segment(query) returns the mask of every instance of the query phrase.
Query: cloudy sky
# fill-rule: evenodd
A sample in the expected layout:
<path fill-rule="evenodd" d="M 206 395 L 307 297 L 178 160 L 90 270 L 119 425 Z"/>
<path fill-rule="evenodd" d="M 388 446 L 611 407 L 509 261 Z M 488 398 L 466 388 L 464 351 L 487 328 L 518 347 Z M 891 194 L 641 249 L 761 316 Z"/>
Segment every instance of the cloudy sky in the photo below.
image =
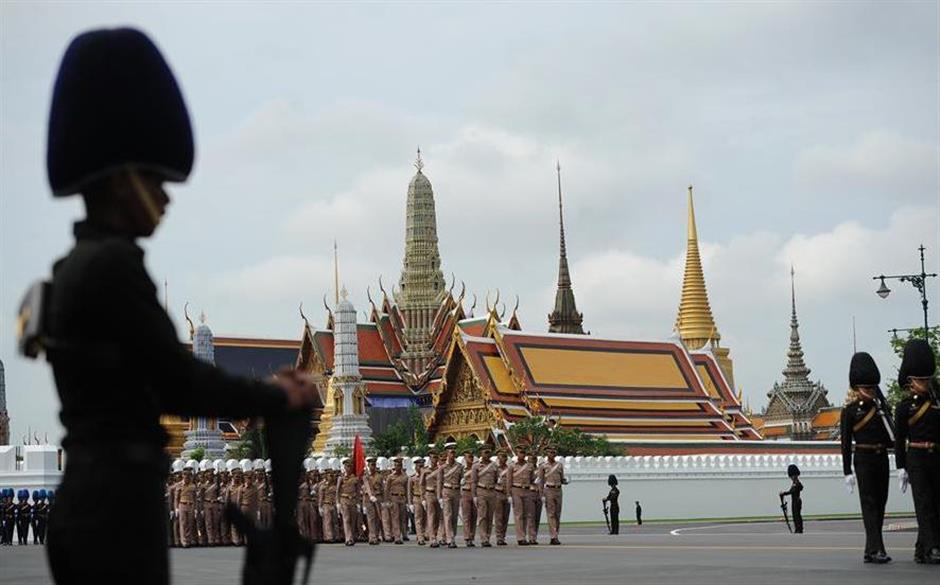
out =
<path fill-rule="evenodd" d="M 858 347 L 872 352 L 885 372 L 894 372 L 886 329 L 919 325 L 921 316 L 916 290 L 898 282 L 887 301 L 875 297 L 871 275 L 918 270 L 917 245 L 926 245 L 930 271 L 940 268 L 940 168 L 938 3 L 821 2 L 584 4 L 341 4 L 151 3 L 141 5 L 4 2 L 0 7 L 0 332 L 0 345 L 15 442 L 31 427 L 59 438 L 58 403 L 47 366 L 15 357 L 11 323 L 22 291 L 71 246 L 70 223 L 83 214 L 79 201 L 52 201 L 44 173 L 44 150 L 50 91 L 60 56 L 73 34 L 92 27 L 132 24 L 150 32 L 178 75 L 194 121 L 198 155 L 191 181 L 170 189 L 174 201 L 156 237 L 144 244 L 153 280 L 169 283 L 170 311 L 183 334 L 182 303 L 206 312 L 216 334 L 293 338 L 300 336 L 299 301 L 318 325 L 325 321 L 320 298 L 332 289 L 332 240 L 339 241 L 341 277 L 360 310 L 366 307 L 366 287 L 398 279 L 403 249 L 406 190 L 419 144 L 435 191 L 443 267 L 482 299 L 488 290 L 521 297 L 520 316 L 525 329 L 545 330 L 558 266 L 554 160 L 562 162 L 569 255 L 577 302 L 593 335 L 633 339 L 661 339 L 670 336 L 679 299 L 686 234 L 686 185 L 694 184 L 704 265 L 713 312 L 745 396 L 757 410 L 784 366 L 789 329 L 789 266 L 795 265 L 798 309 L 808 364 L 838 402 L 844 397 L 855 316 Z M 930 286 L 933 324 L 940 310 L 940 285 Z"/>

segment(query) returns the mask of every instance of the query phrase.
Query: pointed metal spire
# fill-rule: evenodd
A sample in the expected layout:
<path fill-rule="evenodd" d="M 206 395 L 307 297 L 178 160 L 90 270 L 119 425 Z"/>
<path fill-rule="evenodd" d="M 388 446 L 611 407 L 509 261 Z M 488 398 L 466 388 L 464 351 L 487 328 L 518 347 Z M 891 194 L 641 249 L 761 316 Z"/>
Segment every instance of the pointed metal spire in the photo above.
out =
<path fill-rule="evenodd" d="M 561 182 L 561 171 L 560 162 L 556 161 L 558 193 L 559 225 L 559 268 L 555 304 L 553 312 L 548 316 L 549 324 L 549 332 L 583 334 L 584 332 L 582 327 L 583 315 L 577 311 L 574 295 L 571 285 L 571 280 L 567 257 L 563 215 L 563 206 Z"/>
<path fill-rule="evenodd" d="M 679 310 L 677 316 L 676 327 L 682 340 L 689 349 L 700 349 L 710 342 L 718 343 L 720 337 L 711 312 L 699 251 L 693 199 L 693 186 L 688 186 L 688 214 L 686 262 Z"/>
<path fill-rule="evenodd" d="M 422 172 L 424 165 L 421 155 L 421 150 L 419 146 L 417 149 L 417 156 L 414 165 L 418 172 Z"/>
<path fill-rule="evenodd" d="M 339 289 L 338 261 L 338 248 L 336 239 L 334 239 L 334 284 L 335 304 L 339 304 L 339 298 L 340 294 Z"/>
<path fill-rule="evenodd" d="M 811 370 L 806 366 L 799 333 L 799 325 L 797 317 L 795 302 L 795 270 L 791 264 L 791 301 L 790 342 L 788 352 L 788 362 L 786 367 L 783 372 L 785 378 L 792 380 L 807 381 Z"/>

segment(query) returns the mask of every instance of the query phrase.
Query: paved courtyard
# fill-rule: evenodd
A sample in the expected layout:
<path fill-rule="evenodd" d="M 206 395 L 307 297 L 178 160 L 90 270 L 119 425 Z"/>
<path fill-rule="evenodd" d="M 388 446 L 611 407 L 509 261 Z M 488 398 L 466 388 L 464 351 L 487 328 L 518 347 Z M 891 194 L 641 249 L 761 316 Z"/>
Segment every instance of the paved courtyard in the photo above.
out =
<path fill-rule="evenodd" d="M 931 583 L 940 581 L 940 568 L 913 564 L 911 556 L 916 533 L 906 530 L 885 533 L 885 541 L 895 562 L 887 567 L 862 564 L 861 547 L 864 538 L 860 520 L 844 521 L 809 521 L 804 535 L 789 535 L 781 523 L 652 525 L 623 527 L 620 536 L 607 536 L 603 527 L 563 527 L 563 546 L 478 548 L 453 550 L 420 548 L 414 544 L 346 547 L 333 545 L 319 547 L 311 582 L 321 584 L 464 584 L 468 583 L 605 584 L 681 583 L 734 585 L 775 584 L 878 584 Z M 171 555 L 173 583 L 212 584 L 237 584 L 243 550 L 234 548 L 173 550 Z M 51 583 L 42 547 L 0 548 L 0 584 L 34 585 Z"/>

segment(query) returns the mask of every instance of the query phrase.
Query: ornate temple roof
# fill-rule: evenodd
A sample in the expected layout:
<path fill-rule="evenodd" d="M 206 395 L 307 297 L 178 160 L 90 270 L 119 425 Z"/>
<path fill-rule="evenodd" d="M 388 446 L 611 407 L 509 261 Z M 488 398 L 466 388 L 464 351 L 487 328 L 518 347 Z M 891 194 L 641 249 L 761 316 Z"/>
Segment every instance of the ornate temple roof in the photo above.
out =
<path fill-rule="evenodd" d="M 582 326 L 583 315 L 577 311 L 570 275 L 567 257 L 563 215 L 560 163 L 557 163 L 558 187 L 559 233 L 559 267 L 554 309 L 548 316 L 549 324 L 549 331 L 555 333 L 563 333 L 584 334 Z"/>
<path fill-rule="evenodd" d="M 447 409 L 448 385 L 456 376 L 455 370 L 465 363 L 471 368 L 474 378 L 485 393 L 485 401 L 496 420 L 508 422 L 531 415 L 551 415 L 563 426 L 571 426 L 618 441 L 645 439 L 700 441 L 761 439 L 748 420 L 713 356 L 708 352 L 690 354 L 681 343 L 598 339 L 575 334 L 533 334 L 513 330 L 499 323 L 483 336 L 470 335 L 461 329 L 456 332 L 444 380 L 448 381 L 434 397 L 435 410 L 429 423 L 430 430 Z"/>
<path fill-rule="evenodd" d="M 719 342 L 720 336 L 714 321 L 709 303 L 699 250 L 693 200 L 693 186 L 688 187 L 688 214 L 686 262 L 680 304 L 676 322 L 676 328 L 683 342 L 691 349 L 700 349 L 710 342 Z"/>

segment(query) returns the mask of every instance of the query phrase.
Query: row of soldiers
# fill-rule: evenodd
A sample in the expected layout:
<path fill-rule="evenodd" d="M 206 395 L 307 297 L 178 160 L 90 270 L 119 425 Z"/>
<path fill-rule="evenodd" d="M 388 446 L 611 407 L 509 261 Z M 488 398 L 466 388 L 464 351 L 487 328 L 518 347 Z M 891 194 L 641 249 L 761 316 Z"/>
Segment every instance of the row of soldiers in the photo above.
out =
<path fill-rule="evenodd" d="M 561 544 L 558 538 L 562 499 L 562 485 L 567 483 L 563 464 L 555 459 L 556 451 L 548 448 L 546 461 L 539 465 L 537 452 L 519 454 L 516 462 L 510 463 L 508 453 L 500 449 L 493 460 L 491 448 L 484 448 L 478 461 L 470 450 L 458 458 L 454 448 L 450 447 L 442 454 L 432 451 L 426 464 L 423 458 L 413 458 L 414 473 L 406 474 L 403 457 L 394 457 L 392 470 L 378 470 L 376 458 L 367 459 L 367 468 L 361 477 L 355 473 L 353 460 L 343 459 L 343 471 L 327 470 L 321 473 L 312 468 L 312 460 L 307 461 L 308 470 L 299 487 L 298 522 L 302 536 L 317 542 L 342 542 L 351 547 L 359 540 L 375 545 L 383 541 L 398 544 L 406 542 L 409 519 L 413 522 L 418 545 L 456 548 L 458 519 L 462 521 L 462 535 L 465 546 L 475 548 L 478 534 L 481 547 L 491 547 L 494 533 L 496 545 L 505 546 L 510 510 L 514 512 L 516 539 L 519 546 L 536 545 L 543 504 L 548 518 L 551 544 Z"/>
<path fill-rule="evenodd" d="M 29 500 L 30 494 L 27 489 L 21 489 L 15 492 L 12 488 L 0 489 L 0 545 L 13 546 L 14 529 L 16 533 L 18 544 L 23 545 L 29 544 L 28 537 L 31 528 L 33 533 L 33 544 L 45 544 L 47 521 L 54 502 L 54 491 L 42 489 L 32 491 L 32 504 Z M 18 501 L 14 503 L 14 494 Z"/>
<path fill-rule="evenodd" d="M 562 504 L 562 485 L 567 484 L 563 463 L 556 460 L 556 450 L 548 448 L 545 461 L 539 464 L 537 452 L 522 453 L 511 463 L 508 452 L 484 448 L 478 461 L 469 450 L 459 457 L 451 446 L 443 453 L 431 452 L 426 465 L 425 458 L 413 458 L 413 473 L 406 473 L 403 457 L 394 457 L 392 469 L 380 470 L 376 458 L 368 458 L 366 470 L 357 476 L 351 459 L 342 460 L 343 470 L 317 470 L 312 459 L 308 459 L 298 487 L 297 523 L 301 536 L 314 542 L 353 545 L 357 542 L 404 544 L 411 526 L 420 546 L 457 548 L 458 519 L 462 521 L 462 537 L 467 548 L 476 546 L 478 536 L 482 547 L 497 545 L 505 546 L 509 515 L 513 512 L 517 544 L 521 546 L 538 545 L 538 531 L 543 508 L 547 516 L 551 544 L 561 544 L 558 538 Z M 177 462 L 165 488 L 172 547 L 245 545 L 245 536 L 229 523 L 222 509 L 230 502 L 262 528 L 271 526 L 273 510 L 269 462 L 244 460 L 240 462 Z"/>
<path fill-rule="evenodd" d="M 191 460 L 185 463 L 178 462 L 166 483 L 166 498 L 170 527 L 170 545 L 175 547 L 214 546 L 237 546 L 246 544 L 245 536 L 232 526 L 223 512 L 226 504 L 232 503 L 261 528 L 269 528 L 273 520 L 273 497 L 270 478 L 270 463 L 259 459 L 253 462 L 248 460 L 223 462 L 197 461 Z"/>

